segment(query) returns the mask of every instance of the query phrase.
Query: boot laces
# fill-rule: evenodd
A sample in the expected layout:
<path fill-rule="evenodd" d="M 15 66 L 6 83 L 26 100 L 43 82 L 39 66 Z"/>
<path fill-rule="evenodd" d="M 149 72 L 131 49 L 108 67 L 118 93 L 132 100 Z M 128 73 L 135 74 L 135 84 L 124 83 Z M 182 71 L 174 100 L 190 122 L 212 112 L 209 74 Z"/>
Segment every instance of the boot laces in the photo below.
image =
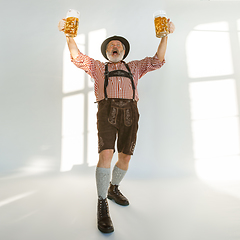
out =
<path fill-rule="evenodd" d="M 108 203 L 106 199 L 100 199 L 99 202 L 99 210 L 100 210 L 99 212 L 101 217 L 106 216 L 108 216 L 109 212 L 108 205 Z"/>
<path fill-rule="evenodd" d="M 119 191 L 117 184 L 114 189 L 114 191 L 116 194 L 121 196 L 124 197 L 120 190 Z"/>

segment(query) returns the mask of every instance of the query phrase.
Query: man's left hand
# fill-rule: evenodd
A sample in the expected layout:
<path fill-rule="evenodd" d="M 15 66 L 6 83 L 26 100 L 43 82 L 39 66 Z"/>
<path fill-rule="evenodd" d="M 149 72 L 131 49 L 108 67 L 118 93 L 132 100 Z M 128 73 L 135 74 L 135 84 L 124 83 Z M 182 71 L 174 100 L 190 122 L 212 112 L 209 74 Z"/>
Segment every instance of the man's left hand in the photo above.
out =
<path fill-rule="evenodd" d="M 169 28 L 169 33 L 173 33 L 175 30 L 175 25 L 174 25 L 172 21 L 171 23 L 169 18 L 168 20 Z"/>

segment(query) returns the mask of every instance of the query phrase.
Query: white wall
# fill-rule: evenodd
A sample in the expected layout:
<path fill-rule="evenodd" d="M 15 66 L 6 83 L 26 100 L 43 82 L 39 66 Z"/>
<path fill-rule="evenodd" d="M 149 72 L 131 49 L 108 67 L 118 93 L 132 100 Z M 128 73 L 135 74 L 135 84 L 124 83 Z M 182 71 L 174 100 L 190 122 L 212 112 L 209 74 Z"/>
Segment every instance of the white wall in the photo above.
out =
<path fill-rule="evenodd" d="M 0 90 L 0 172 L 16 171 L 21 168 L 48 169 L 59 171 L 61 162 L 62 101 L 63 97 L 62 88 L 63 51 L 65 46 L 65 39 L 63 34 L 58 32 L 57 27 L 58 21 L 65 16 L 66 10 L 72 7 L 81 11 L 81 19 L 79 33 L 88 36 L 89 32 L 105 28 L 107 36 L 116 34 L 125 36 L 131 43 L 131 51 L 126 61 L 143 58 L 155 54 L 159 41 L 155 36 L 152 15 L 155 10 L 166 9 L 169 16 L 176 26 L 176 32 L 170 36 L 165 66 L 160 70 L 148 74 L 139 81 L 139 90 L 140 96 L 139 107 L 141 116 L 138 142 L 128 176 L 152 176 L 156 175 L 163 176 L 188 175 L 195 174 L 195 160 L 194 156 L 189 85 L 194 80 L 189 77 L 186 52 L 186 42 L 189 34 L 195 26 L 206 23 L 226 21 L 231 23 L 230 33 L 232 37 L 231 46 L 233 61 L 234 73 L 231 77 L 239 84 L 239 76 L 238 63 L 240 50 L 236 32 L 233 28 L 239 16 L 240 2 L 194 1 L 162 1 L 153 0 L 149 2 L 136 0 L 124 0 L 120 2 L 104 1 L 68 1 L 56 0 L 35 2 L 24 0 L 2 3 L 1 12 L 2 19 L 9 19 L 5 22 L 1 21 Z"/>

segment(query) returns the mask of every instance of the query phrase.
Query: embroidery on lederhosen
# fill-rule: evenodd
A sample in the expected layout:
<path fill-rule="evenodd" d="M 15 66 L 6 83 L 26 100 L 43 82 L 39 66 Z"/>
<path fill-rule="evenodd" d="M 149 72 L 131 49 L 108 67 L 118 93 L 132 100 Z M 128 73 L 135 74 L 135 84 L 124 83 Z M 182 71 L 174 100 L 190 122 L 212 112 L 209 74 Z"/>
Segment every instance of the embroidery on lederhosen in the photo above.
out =
<path fill-rule="evenodd" d="M 131 145 L 130 149 L 130 153 L 133 154 L 136 144 L 136 142 L 132 142 Z"/>
<path fill-rule="evenodd" d="M 129 100 L 127 101 L 120 100 L 119 102 L 115 101 L 114 102 L 115 105 L 121 108 L 124 107 L 129 104 L 130 101 Z"/>
<path fill-rule="evenodd" d="M 132 125 L 132 118 L 131 109 L 124 109 L 124 122 L 125 126 L 129 127 L 130 126 Z"/>
<path fill-rule="evenodd" d="M 118 108 L 112 107 L 111 108 L 108 119 L 109 123 L 115 125 L 117 120 L 118 110 Z"/>

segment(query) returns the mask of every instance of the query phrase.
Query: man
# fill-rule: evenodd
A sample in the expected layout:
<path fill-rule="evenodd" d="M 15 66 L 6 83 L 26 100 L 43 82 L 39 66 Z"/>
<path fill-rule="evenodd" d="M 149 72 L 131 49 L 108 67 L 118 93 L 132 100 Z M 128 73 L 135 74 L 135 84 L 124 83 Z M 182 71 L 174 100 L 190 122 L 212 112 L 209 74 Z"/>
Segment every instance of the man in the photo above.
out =
<path fill-rule="evenodd" d="M 115 231 L 109 213 L 107 198 L 113 200 L 118 204 L 125 206 L 129 205 L 128 199 L 122 194 L 118 188 L 120 183 L 128 170 L 129 162 L 133 154 L 136 142 L 139 116 L 137 105 L 139 98 L 137 88 L 139 79 L 148 72 L 161 68 L 165 61 L 165 54 L 167 46 L 167 36 L 162 38 L 158 47 L 157 52 L 153 57 L 147 57 L 138 61 L 132 61 L 127 64 L 123 61 L 128 55 L 130 48 L 129 42 L 124 38 L 120 36 L 113 36 L 106 39 L 101 46 L 102 55 L 109 61 L 105 64 L 93 59 L 88 56 L 81 53 L 78 48 L 73 38 L 67 37 L 67 43 L 70 51 L 72 62 L 78 67 L 82 69 L 94 79 L 94 90 L 98 106 L 97 120 L 99 155 L 99 160 L 96 169 L 96 179 L 98 198 L 98 210 L 97 214 L 98 222 L 98 229 L 104 233 L 109 233 Z M 118 160 L 112 171 L 112 178 L 110 183 L 111 167 L 111 162 L 113 157 L 116 138 L 117 140 Z M 58 29 L 63 32 L 65 20 L 64 19 L 59 22 Z M 173 33 L 175 28 L 173 23 L 169 21 L 169 25 L 170 33 Z"/>

